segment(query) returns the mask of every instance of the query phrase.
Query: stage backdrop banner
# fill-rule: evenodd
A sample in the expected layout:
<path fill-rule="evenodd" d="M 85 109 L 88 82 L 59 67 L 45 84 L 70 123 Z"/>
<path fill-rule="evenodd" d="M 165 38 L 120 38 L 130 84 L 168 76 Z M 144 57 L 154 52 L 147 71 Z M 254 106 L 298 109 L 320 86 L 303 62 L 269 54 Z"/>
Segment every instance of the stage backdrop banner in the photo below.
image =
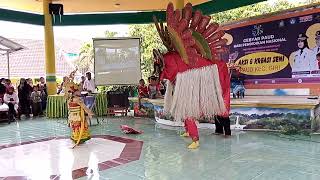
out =
<path fill-rule="evenodd" d="M 272 83 L 285 82 L 289 83 L 291 82 L 300 83 L 308 81 L 319 81 L 320 77 L 320 13 L 319 9 L 306 10 L 308 11 L 281 14 L 262 19 L 258 19 L 239 23 L 235 25 L 224 26 L 230 49 L 229 60 L 234 62 L 239 65 L 241 74 L 250 82 L 256 83 L 268 80 Z"/>
<path fill-rule="evenodd" d="M 127 85 L 138 84 L 141 77 L 140 54 L 140 38 L 110 38 L 106 39 L 93 39 L 94 55 L 95 84 L 99 85 Z"/>

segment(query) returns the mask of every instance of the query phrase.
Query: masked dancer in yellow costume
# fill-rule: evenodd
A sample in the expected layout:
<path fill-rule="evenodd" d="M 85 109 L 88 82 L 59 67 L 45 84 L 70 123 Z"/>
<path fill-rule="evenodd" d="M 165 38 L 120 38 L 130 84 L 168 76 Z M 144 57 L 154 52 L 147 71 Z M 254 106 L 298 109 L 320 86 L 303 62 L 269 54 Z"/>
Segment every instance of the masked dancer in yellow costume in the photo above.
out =
<path fill-rule="evenodd" d="M 70 74 L 69 78 L 69 82 L 65 83 L 65 96 L 68 100 L 68 104 L 69 116 L 68 115 L 69 124 L 72 130 L 71 138 L 74 142 L 75 144 L 73 148 L 79 144 L 83 143 L 88 140 L 90 139 L 90 134 L 87 121 L 86 114 L 90 119 L 93 114 L 93 112 L 85 106 L 81 99 L 81 94 L 79 86 L 73 82 L 74 76 L 76 71 L 74 71 Z"/>

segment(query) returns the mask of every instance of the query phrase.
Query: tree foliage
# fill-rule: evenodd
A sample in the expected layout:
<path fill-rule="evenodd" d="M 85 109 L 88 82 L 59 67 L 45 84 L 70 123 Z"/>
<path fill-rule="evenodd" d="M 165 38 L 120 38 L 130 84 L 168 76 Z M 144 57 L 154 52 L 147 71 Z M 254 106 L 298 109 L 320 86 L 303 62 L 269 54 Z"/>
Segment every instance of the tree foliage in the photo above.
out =
<path fill-rule="evenodd" d="M 164 47 L 155 27 L 154 24 L 144 24 L 142 25 L 130 25 L 129 30 L 129 36 L 138 37 L 142 38 L 141 39 L 141 47 L 140 45 L 141 51 L 141 64 L 142 74 L 145 79 L 150 76 L 150 75 L 153 70 L 153 50 L 154 48 L 159 49 L 163 52 L 165 51 L 165 47 Z"/>
<path fill-rule="evenodd" d="M 218 13 L 212 15 L 213 19 L 218 23 L 222 24 L 231 21 L 247 18 L 261 15 L 291 8 L 295 7 L 294 6 L 294 4 L 288 2 L 283 0 L 280 0 L 272 4 L 265 2 L 255 4 L 238 8 L 236 9 L 226 11 Z"/>
<path fill-rule="evenodd" d="M 105 31 L 105 37 L 108 37 L 106 38 L 110 37 L 114 37 L 118 35 L 118 32 L 109 31 Z"/>
<path fill-rule="evenodd" d="M 81 73 L 84 74 L 89 71 L 93 71 L 94 51 L 92 42 L 86 42 L 81 48 L 80 52 L 79 59 L 80 60 L 76 61 L 76 66 Z"/>
<path fill-rule="evenodd" d="M 320 0 L 307 0 L 303 2 L 297 3 L 292 3 L 285 0 L 277 0 L 272 3 L 268 2 L 263 2 L 251 5 L 238 8 L 222 12 L 221 12 L 211 15 L 214 21 L 221 24 L 236 20 L 238 20 L 252 17 L 271 13 L 288 9 L 308 4 L 320 2 Z"/>
<path fill-rule="evenodd" d="M 285 0 L 279 0 L 272 3 L 268 2 L 264 2 L 235 9 L 214 14 L 212 16 L 215 21 L 219 23 L 225 23 L 233 20 L 237 20 L 241 19 L 260 15 L 269 13 L 283 10 L 303 5 L 307 3 L 312 3 L 319 2 L 320 0 L 309 0 L 303 3 L 291 3 Z M 165 48 L 162 44 L 154 25 L 152 24 L 148 24 L 144 25 L 130 25 L 129 36 L 141 37 L 142 41 L 141 48 L 141 61 L 143 77 L 145 78 L 149 76 L 153 69 L 153 59 L 152 50 L 155 48 L 160 48 L 164 53 Z"/>
<path fill-rule="evenodd" d="M 320 0 L 307 0 L 304 2 L 308 4 L 315 3 L 319 3 L 320 1 Z"/>
<path fill-rule="evenodd" d="M 307 4 L 320 2 L 320 0 L 307 0 L 303 2 L 297 3 L 291 3 L 285 0 L 275 0 L 273 3 L 267 2 L 258 3 L 253 5 L 246 6 L 235 9 L 222 12 L 211 15 L 215 21 L 219 23 L 224 23 L 245 18 L 266 14 L 291 8 Z M 141 25 L 129 25 L 129 32 L 128 36 L 137 37 L 141 37 L 141 67 L 143 76 L 145 79 L 150 76 L 153 69 L 153 57 L 152 50 L 155 48 L 160 49 L 163 53 L 166 50 L 162 43 L 154 25 L 152 24 L 145 24 Z M 81 72 L 92 71 L 93 69 L 93 51 L 92 42 L 87 42 L 89 43 L 85 43 L 81 49 L 80 58 L 79 62 L 77 62 L 77 66 Z M 106 31 L 106 37 L 115 37 L 118 32 Z"/>
<path fill-rule="evenodd" d="M 78 69 L 80 72 L 80 73 L 84 74 L 89 71 L 92 72 L 93 72 L 94 68 L 94 50 L 93 46 L 92 41 L 91 41 L 83 44 L 80 50 L 79 59 L 75 64 Z M 118 34 L 117 32 L 109 31 L 105 31 L 105 36 L 106 38 L 110 37 L 114 37 Z"/>

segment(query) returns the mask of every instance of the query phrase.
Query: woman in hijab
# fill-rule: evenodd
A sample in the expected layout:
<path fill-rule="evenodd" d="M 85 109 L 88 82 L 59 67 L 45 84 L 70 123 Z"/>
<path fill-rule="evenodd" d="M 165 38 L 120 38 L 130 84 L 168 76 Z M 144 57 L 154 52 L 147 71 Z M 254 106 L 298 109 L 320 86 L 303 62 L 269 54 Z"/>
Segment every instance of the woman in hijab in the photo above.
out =
<path fill-rule="evenodd" d="M 8 87 L 6 94 L 4 96 L 4 102 L 8 105 L 9 109 L 9 114 L 8 112 L 9 118 L 9 123 L 15 119 L 13 118 L 17 115 L 18 109 L 19 100 L 17 95 L 14 90 L 14 88 L 15 87 L 12 86 Z"/>
<path fill-rule="evenodd" d="M 29 86 L 30 86 L 26 80 L 27 79 L 21 78 L 20 81 L 20 83 L 18 87 L 19 106 L 20 109 L 18 119 L 23 113 L 28 119 L 30 116 L 31 111 L 30 108 L 30 94 L 31 92 Z"/>

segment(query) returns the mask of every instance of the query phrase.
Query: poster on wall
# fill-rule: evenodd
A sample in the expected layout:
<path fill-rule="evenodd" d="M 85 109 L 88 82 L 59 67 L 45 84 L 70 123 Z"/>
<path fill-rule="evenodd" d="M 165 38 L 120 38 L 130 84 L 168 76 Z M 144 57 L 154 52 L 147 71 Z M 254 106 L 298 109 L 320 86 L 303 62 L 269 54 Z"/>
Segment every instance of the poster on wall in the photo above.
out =
<path fill-rule="evenodd" d="M 320 9 L 317 13 L 314 9 L 308 13 L 306 11 L 289 15 L 285 14 L 268 18 L 261 21 L 258 20 L 229 27 L 225 26 L 226 32 L 226 37 L 230 45 L 229 61 L 232 61 L 240 67 L 240 72 L 245 78 L 251 80 L 260 79 L 284 79 L 294 81 L 306 79 L 320 79 Z"/>
<path fill-rule="evenodd" d="M 232 108 L 230 115 L 231 119 L 239 119 L 239 123 L 241 127 L 245 130 L 259 130 L 263 129 L 280 131 L 286 133 L 292 133 L 294 134 L 303 132 L 314 133 L 319 131 L 318 121 L 316 122 L 311 116 L 311 109 L 294 109 L 278 108 L 256 107 L 242 107 L 240 108 Z"/>

